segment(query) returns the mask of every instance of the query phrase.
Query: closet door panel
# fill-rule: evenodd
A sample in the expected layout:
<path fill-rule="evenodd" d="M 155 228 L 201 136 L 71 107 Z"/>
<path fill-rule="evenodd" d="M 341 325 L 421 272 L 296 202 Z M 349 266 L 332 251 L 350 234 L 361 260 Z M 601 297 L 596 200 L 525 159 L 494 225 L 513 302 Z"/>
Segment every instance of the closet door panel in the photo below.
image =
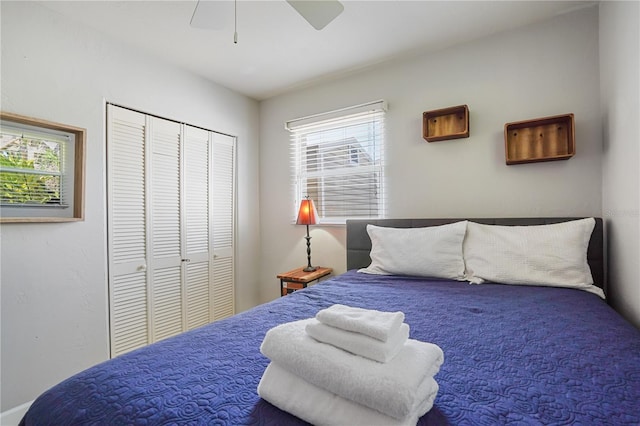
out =
<path fill-rule="evenodd" d="M 234 302 L 234 237 L 235 217 L 234 213 L 235 197 L 235 138 L 217 133 L 212 133 L 213 138 L 212 149 L 212 226 L 213 230 L 211 243 L 213 252 L 212 283 L 212 308 L 214 320 L 220 319 L 233 315 L 235 311 Z"/>
<path fill-rule="evenodd" d="M 111 340 L 111 355 L 115 356 L 143 346 L 149 342 L 147 276 L 145 181 L 145 153 L 147 138 L 146 117 L 142 114 L 108 104 L 107 148 L 109 169 L 108 178 L 108 225 L 109 277 Z"/>
<path fill-rule="evenodd" d="M 149 241 L 151 248 L 151 256 L 149 260 L 151 291 L 152 342 L 183 331 L 183 311 L 182 282 L 181 205 L 180 201 L 181 189 L 181 125 L 175 122 L 150 116 L 150 156 L 151 160 L 150 171 L 150 208 L 149 221 L 150 225 Z"/>
<path fill-rule="evenodd" d="M 207 323 L 211 321 L 209 302 L 211 296 L 210 289 L 209 274 L 211 257 L 210 242 L 210 217 L 211 211 L 209 207 L 210 199 L 210 131 L 184 125 L 185 142 L 184 147 L 184 158 L 186 166 L 184 170 L 184 202 L 185 256 L 188 260 L 185 273 L 186 315 L 187 329 L 191 329 Z"/>

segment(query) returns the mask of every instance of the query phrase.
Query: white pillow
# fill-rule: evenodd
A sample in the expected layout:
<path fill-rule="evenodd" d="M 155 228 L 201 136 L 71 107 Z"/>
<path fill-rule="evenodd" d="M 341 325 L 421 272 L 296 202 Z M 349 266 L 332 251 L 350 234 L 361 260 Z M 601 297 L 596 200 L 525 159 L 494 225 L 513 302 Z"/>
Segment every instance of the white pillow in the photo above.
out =
<path fill-rule="evenodd" d="M 467 222 L 462 221 L 451 224 L 420 228 L 392 228 L 367 225 L 367 231 L 370 237 L 372 244 L 370 255 L 372 262 L 367 268 L 360 269 L 359 272 L 387 275 L 406 275 L 453 279 L 463 281 L 465 277 L 464 272 L 464 262 L 462 254 L 462 248 Z"/>
<path fill-rule="evenodd" d="M 597 294 L 604 299 L 604 294 L 600 288 L 594 286 L 590 268 L 587 261 L 587 251 L 589 242 L 595 223 L 594 218 L 589 218 L 554 224 L 526 226 L 510 226 L 488 225 L 469 222 L 463 246 L 466 279 L 473 283 L 481 283 L 485 281 L 508 284 L 539 285 L 579 288 Z"/>

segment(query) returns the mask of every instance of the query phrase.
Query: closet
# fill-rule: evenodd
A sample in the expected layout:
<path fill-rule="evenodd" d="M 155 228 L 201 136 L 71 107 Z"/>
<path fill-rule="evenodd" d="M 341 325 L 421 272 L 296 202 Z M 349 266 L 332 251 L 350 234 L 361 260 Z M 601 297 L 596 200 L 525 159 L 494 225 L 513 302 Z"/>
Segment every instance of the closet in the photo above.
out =
<path fill-rule="evenodd" d="M 107 109 L 108 235 L 111 357 L 116 356 L 145 345 L 234 314 L 235 137 L 108 104 Z"/>

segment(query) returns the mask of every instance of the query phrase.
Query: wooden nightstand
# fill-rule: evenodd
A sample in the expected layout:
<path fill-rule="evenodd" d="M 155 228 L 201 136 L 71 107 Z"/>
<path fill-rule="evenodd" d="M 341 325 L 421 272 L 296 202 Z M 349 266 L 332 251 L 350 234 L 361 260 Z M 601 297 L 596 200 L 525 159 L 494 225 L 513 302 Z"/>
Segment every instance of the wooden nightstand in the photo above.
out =
<path fill-rule="evenodd" d="M 332 268 L 316 267 L 316 270 L 312 272 L 306 272 L 302 269 L 306 267 L 301 267 L 294 270 L 289 271 L 285 273 L 279 274 L 276 277 L 280 279 L 281 295 L 282 296 L 286 295 L 302 288 L 306 288 L 309 283 L 313 281 L 318 281 L 322 278 L 331 274 L 333 270 Z"/>

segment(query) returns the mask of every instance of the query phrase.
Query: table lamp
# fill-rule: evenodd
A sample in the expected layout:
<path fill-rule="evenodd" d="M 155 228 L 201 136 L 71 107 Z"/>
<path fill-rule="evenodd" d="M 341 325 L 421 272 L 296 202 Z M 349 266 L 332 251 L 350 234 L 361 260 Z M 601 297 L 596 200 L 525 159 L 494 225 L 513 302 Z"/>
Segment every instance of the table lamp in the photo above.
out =
<path fill-rule="evenodd" d="M 313 200 L 312 201 L 307 195 L 301 202 L 296 223 L 296 225 L 306 225 L 306 229 L 307 233 L 305 238 L 307 246 L 307 253 L 308 265 L 302 270 L 306 272 L 312 272 L 316 270 L 316 267 L 313 267 L 311 263 L 311 254 L 309 229 L 309 225 L 317 224 L 319 220 Z"/>

